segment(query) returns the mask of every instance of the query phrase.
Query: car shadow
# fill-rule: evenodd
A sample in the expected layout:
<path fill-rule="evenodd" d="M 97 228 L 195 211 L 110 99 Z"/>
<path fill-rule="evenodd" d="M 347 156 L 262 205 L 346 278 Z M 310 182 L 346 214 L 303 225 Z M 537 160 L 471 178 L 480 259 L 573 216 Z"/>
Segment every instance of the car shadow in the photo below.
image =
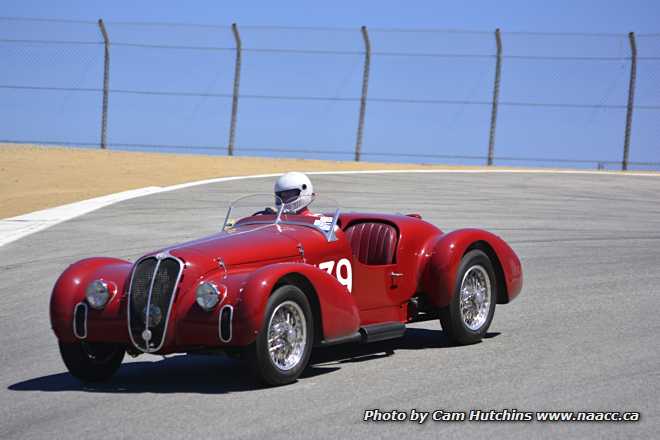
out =
<path fill-rule="evenodd" d="M 396 350 L 445 349 L 455 347 L 443 331 L 439 330 L 416 328 L 407 328 L 405 335 L 401 338 L 366 344 L 360 344 L 356 343 L 317 348 L 312 354 L 310 361 L 310 366 L 315 366 L 367 361 L 371 359 L 390 356 L 394 354 Z M 500 332 L 487 332 L 483 339 L 489 339 L 498 336 Z"/>
<path fill-rule="evenodd" d="M 179 393 L 219 394 L 254 390 L 262 387 L 254 379 L 242 361 L 223 356 L 213 356 L 191 354 L 171 356 L 154 362 L 125 362 L 114 377 L 107 382 L 90 384 L 82 383 L 66 372 L 39 377 L 9 385 L 8 389 L 14 391 L 32 391 L 53 392 L 78 391 L 100 393 L 154 393 L 158 394 Z M 443 332 L 439 330 L 409 328 L 403 338 L 369 344 L 346 344 L 329 347 L 316 348 L 312 353 L 309 365 L 300 377 L 302 383 L 306 379 L 338 371 L 343 363 L 362 362 L 394 355 L 396 350 L 407 350 L 448 348 L 453 346 Z M 489 338 L 496 337 L 500 333 L 489 333 L 484 337 Z"/>

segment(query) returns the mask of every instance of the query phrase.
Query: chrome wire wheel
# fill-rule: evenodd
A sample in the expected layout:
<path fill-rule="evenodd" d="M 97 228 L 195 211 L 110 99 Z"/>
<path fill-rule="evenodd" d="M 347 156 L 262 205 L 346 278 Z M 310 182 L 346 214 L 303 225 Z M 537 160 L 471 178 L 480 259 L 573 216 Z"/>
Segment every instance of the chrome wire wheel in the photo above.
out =
<path fill-rule="evenodd" d="M 268 353 L 273 364 L 280 370 L 287 371 L 297 366 L 301 361 L 304 355 L 307 341 L 307 324 L 305 316 L 301 307 L 295 301 L 287 300 L 278 305 L 273 312 L 269 321 L 267 339 Z"/>
<path fill-rule="evenodd" d="M 491 282 L 488 273 L 484 267 L 480 265 L 474 265 L 467 270 L 464 275 L 461 283 L 459 308 L 461 317 L 464 324 L 467 328 L 473 331 L 478 331 L 485 324 L 488 319 L 492 297 Z"/>

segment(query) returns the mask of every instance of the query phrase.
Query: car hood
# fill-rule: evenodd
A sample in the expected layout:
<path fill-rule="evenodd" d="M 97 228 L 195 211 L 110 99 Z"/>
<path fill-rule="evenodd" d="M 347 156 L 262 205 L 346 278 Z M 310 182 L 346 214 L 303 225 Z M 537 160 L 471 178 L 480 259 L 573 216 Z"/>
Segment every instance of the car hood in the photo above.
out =
<path fill-rule="evenodd" d="M 165 249 L 171 254 L 184 260 L 188 266 L 195 266 L 202 273 L 217 267 L 220 259 L 229 267 L 244 264 L 291 258 L 299 255 L 298 242 L 280 230 L 277 225 L 271 224 L 267 225 L 253 225 L 237 228 L 227 232 L 217 234 L 201 239 L 176 245 Z"/>

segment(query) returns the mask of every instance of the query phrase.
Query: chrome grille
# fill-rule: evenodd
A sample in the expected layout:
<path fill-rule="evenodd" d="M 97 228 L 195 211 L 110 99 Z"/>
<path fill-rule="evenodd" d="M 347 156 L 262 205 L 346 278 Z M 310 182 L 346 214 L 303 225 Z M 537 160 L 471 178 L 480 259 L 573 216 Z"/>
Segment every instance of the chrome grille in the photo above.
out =
<path fill-rule="evenodd" d="M 129 289 L 129 329 L 131 338 L 135 346 L 145 352 L 156 351 L 161 348 L 165 338 L 167 329 L 167 323 L 177 286 L 181 273 L 182 263 L 168 254 L 159 254 L 158 256 L 144 258 L 137 263 L 134 269 Z"/>

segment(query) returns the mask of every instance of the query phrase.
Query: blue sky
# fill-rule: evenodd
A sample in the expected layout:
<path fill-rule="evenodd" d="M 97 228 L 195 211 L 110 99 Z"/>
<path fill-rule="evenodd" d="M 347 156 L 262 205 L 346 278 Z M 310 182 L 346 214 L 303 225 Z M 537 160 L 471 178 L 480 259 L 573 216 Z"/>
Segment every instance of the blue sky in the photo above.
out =
<path fill-rule="evenodd" d="M 627 32 L 631 30 L 650 33 L 659 31 L 660 8 L 655 0 L 599 1 L 472 1 L 468 2 L 426 1 L 336 1 L 323 3 L 306 1 L 250 2 L 189 1 L 185 2 L 169 0 L 147 1 L 102 1 L 86 0 L 53 2 L 49 1 L 23 0 L 3 3 L 3 15 L 92 20 L 101 16 L 108 20 L 145 21 L 176 21 L 215 24 L 224 24 L 234 21 L 247 24 L 262 24 L 328 26 L 349 26 L 419 27 L 487 29 L 498 27 L 512 31 L 611 32 Z"/>
<path fill-rule="evenodd" d="M 599 1 L 345 2 L 266 2 L 168 1 L 116 2 L 82 1 L 54 2 L 25 0 L 3 3 L 1 16 L 107 21 L 111 41 L 232 48 L 233 42 L 229 29 L 135 26 L 116 22 L 184 22 L 225 26 L 237 21 L 246 47 L 314 49 L 357 52 L 357 54 L 331 55 L 245 52 L 241 92 L 246 95 L 311 96 L 342 98 L 359 98 L 362 74 L 362 43 L 358 27 L 368 25 L 375 52 L 493 54 L 494 44 L 492 34 L 386 32 L 378 28 L 461 29 L 491 32 L 496 26 L 503 30 L 504 55 L 627 57 L 629 53 L 626 32 L 637 32 L 640 56 L 660 57 L 660 36 L 642 34 L 660 34 L 660 3 L 653 1 Z M 620 160 L 626 109 L 606 107 L 626 104 L 630 61 L 623 59 L 594 61 L 503 59 L 501 101 L 506 102 L 593 104 L 605 107 L 577 109 L 500 106 L 495 156 Z M 377 98 L 425 100 L 488 101 L 491 95 L 495 59 L 373 56 L 369 95 L 376 100 L 367 104 L 364 147 L 366 160 L 444 161 L 430 158 L 394 158 L 376 153 L 400 153 L 481 156 L 487 152 L 490 107 L 486 105 L 386 103 Z M 254 155 L 257 148 L 314 150 L 313 158 L 349 159 L 354 144 L 359 104 L 354 101 L 295 101 L 248 99 L 240 100 L 237 136 L 237 154 Z M 109 143 L 127 144 L 218 146 L 216 150 L 188 150 L 221 153 L 226 144 L 231 100 L 221 97 L 141 96 L 117 93 L 110 96 Z M 221 94 L 231 93 L 234 54 L 230 51 L 171 50 L 112 47 L 111 89 L 158 90 Z M 0 139 L 94 142 L 98 141 L 100 97 L 96 92 L 50 92 L 1 89 Z M 0 74 L 0 84 L 100 88 L 103 58 L 101 46 L 58 46 L 0 43 L 0 54 L 6 67 Z M 0 38 L 99 41 L 98 31 L 93 25 L 1 22 Z M 635 110 L 630 160 L 660 162 L 660 109 Z M 636 105 L 660 106 L 660 60 L 639 61 Z M 618 36 L 551 36 L 519 34 L 523 31 L 622 34 Z M 263 25 L 353 28 L 349 30 L 283 30 L 258 27 Z M 262 153 L 295 157 L 301 153 Z"/>

